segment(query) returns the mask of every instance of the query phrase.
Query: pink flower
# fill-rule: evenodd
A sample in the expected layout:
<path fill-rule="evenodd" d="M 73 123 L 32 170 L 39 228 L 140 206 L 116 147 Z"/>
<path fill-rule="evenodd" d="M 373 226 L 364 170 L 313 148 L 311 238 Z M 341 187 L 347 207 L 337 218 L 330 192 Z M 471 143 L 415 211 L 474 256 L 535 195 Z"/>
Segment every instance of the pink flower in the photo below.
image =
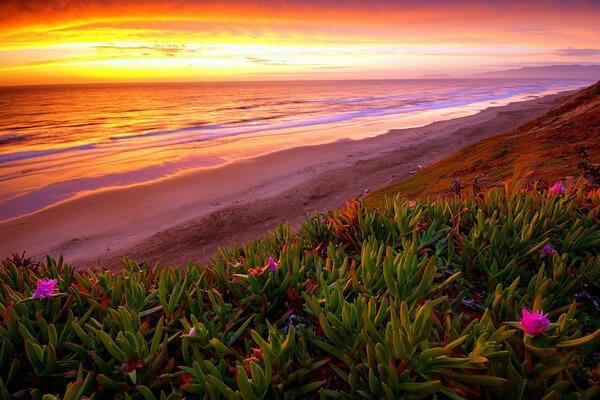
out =
<path fill-rule="evenodd" d="M 522 317 L 517 316 L 517 320 L 519 321 L 524 332 L 529 335 L 535 336 L 545 331 L 550 323 L 547 317 L 547 314 L 543 314 L 543 311 L 537 312 L 529 312 L 524 306 L 522 309 Z"/>
<path fill-rule="evenodd" d="M 269 257 L 268 261 L 269 271 L 270 272 L 272 273 L 276 271 L 277 267 L 277 265 L 272 257 Z"/>
<path fill-rule="evenodd" d="M 36 289 L 34 293 L 32 294 L 32 298 L 46 298 L 51 297 L 56 293 L 54 293 L 57 289 L 56 285 L 58 281 L 55 279 L 45 279 L 41 280 L 38 280 Z"/>
<path fill-rule="evenodd" d="M 555 183 L 551 189 L 550 188 L 550 192 L 554 195 L 562 194 L 564 193 L 566 189 L 565 186 L 560 183 Z"/>
<path fill-rule="evenodd" d="M 548 256 L 554 253 L 555 251 L 555 250 L 550 244 L 546 244 L 540 251 L 540 253 L 545 256 Z"/>
<path fill-rule="evenodd" d="M 188 335 L 194 337 L 196 332 L 194 327 L 192 327 L 189 331 Z"/>

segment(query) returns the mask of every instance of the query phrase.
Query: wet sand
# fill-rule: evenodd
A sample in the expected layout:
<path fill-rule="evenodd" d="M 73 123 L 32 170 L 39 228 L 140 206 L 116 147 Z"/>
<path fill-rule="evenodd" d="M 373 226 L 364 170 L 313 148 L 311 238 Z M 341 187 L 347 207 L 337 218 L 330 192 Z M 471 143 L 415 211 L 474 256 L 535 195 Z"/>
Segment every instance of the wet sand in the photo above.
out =
<path fill-rule="evenodd" d="M 560 102 L 563 93 L 487 109 L 471 116 L 433 123 L 424 127 L 392 130 L 385 134 L 366 139 L 292 148 L 251 159 L 234 162 L 221 167 L 195 171 L 154 182 L 122 188 L 108 189 L 59 203 L 35 213 L 0 223 L 0 258 L 22 251 L 38 260 L 50 255 L 57 257 L 62 254 L 67 262 L 78 269 L 100 265 L 112 269 L 120 269 L 120 259 L 124 257 L 155 263 L 185 266 L 189 260 L 203 263 L 216 253 L 217 247 L 259 239 L 279 223 L 289 222 L 295 229 L 312 213 L 338 207 L 351 197 L 360 198 L 366 191 L 399 181 L 421 166 L 426 166 L 473 142 L 513 129 L 538 116 Z"/>

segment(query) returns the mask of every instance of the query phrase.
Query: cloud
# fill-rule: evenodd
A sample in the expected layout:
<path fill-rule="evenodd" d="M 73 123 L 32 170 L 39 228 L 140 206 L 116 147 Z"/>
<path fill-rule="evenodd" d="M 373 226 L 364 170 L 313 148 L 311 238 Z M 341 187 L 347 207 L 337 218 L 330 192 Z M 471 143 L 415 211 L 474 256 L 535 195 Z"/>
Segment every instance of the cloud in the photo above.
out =
<path fill-rule="evenodd" d="M 194 49 L 190 49 L 183 45 L 179 45 L 175 44 L 171 45 L 166 44 L 156 45 L 115 45 L 110 44 L 106 45 L 101 45 L 93 46 L 94 49 L 110 50 L 126 52 L 137 51 L 144 51 L 144 55 L 148 55 L 147 51 L 151 51 L 155 52 L 162 53 L 167 56 L 171 57 L 182 54 L 186 54 L 195 53 Z"/>
<path fill-rule="evenodd" d="M 588 48 L 563 48 L 555 51 L 553 54 L 560 56 L 571 57 L 587 57 L 600 55 L 600 49 Z"/>
<path fill-rule="evenodd" d="M 258 63 L 264 65 L 279 65 L 277 66 L 285 65 L 289 65 L 288 61 L 282 60 L 274 60 L 258 57 L 247 56 L 245 59 L 250 62 L 254 63 Z"/>
<path fill-rule="evenodd" d="M 324 66 L 316 66 L 313 68 L 318 69 L 329 70 L 327 69 L 336 70 L 350 68 L 351 68 L 350 66 L 342 65 L 328 65 Z"/>

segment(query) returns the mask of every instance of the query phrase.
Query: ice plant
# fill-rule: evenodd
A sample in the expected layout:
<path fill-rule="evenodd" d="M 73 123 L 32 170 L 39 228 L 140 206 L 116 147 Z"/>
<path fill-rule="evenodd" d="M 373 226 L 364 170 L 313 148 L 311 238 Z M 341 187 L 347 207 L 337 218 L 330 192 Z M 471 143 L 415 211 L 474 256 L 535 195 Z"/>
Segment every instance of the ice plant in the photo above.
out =
<path fill-rule="evenodd" d="M 549 325 L 549 321 L 547 317 L 547 314 L 543 314 L 543 310 L 538 312 L 532 312 L 528 311 L 525 307 L 523 307 L 521 317 L 517 316 L 517 320 L 519 321 L 524 332 L 529 335 L 535 336 L 545 331 Z"/>
<path fill-rule="evenodd" d="M 555 251 L 555 250 L 550 244 L 546 244 L 540 251 L 540 253 L 545 256 L 548 256 L 554 253 Z"/>
<path fill-rule="evenodd" d="M 56 285 L 58 281 L 55 279 L 40 279 L 37 283 L 36 291 L 32 294 L 32 298 L 41 298 L 41 299 L 50 297 L 54 296 L 55 292 L 57 289 Z"/>
<path fill-rule="evenodd" d="M 554 195 L 556 195 L 561 194 L 565 192 L 565 186 L 560 183 L 555 183 L 551 189 L 550 188 L 550 192 Z"/>
<path fill-rule="evenodd" d="M 277 265 L 272 257 L 269 257 L 268 261 L 269 271 L 271 273 L 275 272 L 277 268 Z"/>
<path fill-rule="evenodd" d="M 195 335 L 195 329 L 193 326 L 189 331 L 188 335 L 192 337 L 196 336 Z"/>

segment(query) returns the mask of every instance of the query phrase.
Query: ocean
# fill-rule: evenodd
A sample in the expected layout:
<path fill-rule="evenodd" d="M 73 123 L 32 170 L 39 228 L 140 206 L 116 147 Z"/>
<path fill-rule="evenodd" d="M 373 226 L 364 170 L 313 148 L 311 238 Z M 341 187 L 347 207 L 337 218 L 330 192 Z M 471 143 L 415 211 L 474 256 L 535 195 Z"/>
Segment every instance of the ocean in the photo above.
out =
<path fill-rule="evenodd" d="M 58 202 L 93 191 L 148 182 L 199 168 L 209 168 L 287 148 L 343 140 L 354 140 L 385 133 L 389 129 L 424 125 L 434 121 L 472 114 L 485 108 L 582 87 L 590 83 L 576 80 L 451 79 L 443 80 L 302 81 L 268 82 L 125 84 L 0 87 L 0 221 L 31 213 Z"/>

